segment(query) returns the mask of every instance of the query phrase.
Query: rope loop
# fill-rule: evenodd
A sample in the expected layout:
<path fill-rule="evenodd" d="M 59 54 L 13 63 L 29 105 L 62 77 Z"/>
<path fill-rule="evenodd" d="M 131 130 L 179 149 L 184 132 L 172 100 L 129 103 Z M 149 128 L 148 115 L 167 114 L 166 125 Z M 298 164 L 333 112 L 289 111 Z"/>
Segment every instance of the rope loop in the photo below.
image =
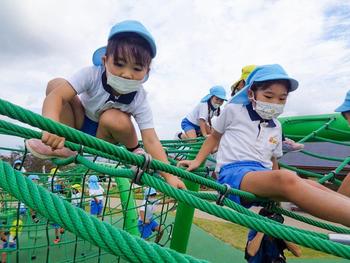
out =
<path fill-rule="evenodd" d="M 225 189 L 223 192 L 218 191 L 218 199 L 216 200 L 216 204 L 220 206 L 223 206 L 224 199 L 226 198 L 231 189 L 231 186 L 230 185 L 225 183 L 225 184 L 222 185 L 226 188 Z"/>

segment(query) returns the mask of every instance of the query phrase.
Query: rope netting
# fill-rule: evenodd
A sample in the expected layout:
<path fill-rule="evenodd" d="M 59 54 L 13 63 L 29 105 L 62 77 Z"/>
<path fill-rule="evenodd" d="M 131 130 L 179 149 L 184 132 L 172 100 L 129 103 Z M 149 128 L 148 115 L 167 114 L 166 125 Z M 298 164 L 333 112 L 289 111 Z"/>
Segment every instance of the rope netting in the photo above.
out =
<path fill-rule="evenodd" d="M 177 161 L 193 158 L 200 148 L 203 140 L 166 140 L 160 141 L 168 155 L 169 165 L 153 159 L 145 169 L 146 157 L 130 153 L 124 147 L 114 145 L 43 117 L 11 103 L 0 99 L 0 114 L 42 130 L 50 132 L 66 138 L 65 146 L 79 153 L 75 156 L 65 159 L 53 159 L 50 166 L 54 169 L 35 172 L 39 179 L 36 183 L 27 176 L 35 173 L 15 170 L 11 164 L 3 160 L 0 161 L 0 235 L 3 245 L 0 251 L 3 257 L 7 257 L 7 262 L 22 262 L 32 260 L 40 262 L 116 262 L 120 261 L 137 262 L 204 262 L 166 247 L 172 241 L 177 205 L 183 204 L 231 222 L 323 252 L 350 259 L 350 247 L 329 240 L 327 234 L 284 225 L 259 215 L 225 197 L 230 194 L 258 201 L 270 209 L 297 220 L 332 232 L 350 234 L 350 230 L 345 227 L 310 218 L 281 208 L 271 200 L 258 197 L 251 193 L 233 189 L 228 189 L 223 185 L 218 184 L 213 176 L 215 158 L 209 156 L 207 163 L 192 173 L 176 167 Z M 321 183 L 328 182 L 339 186 L 340 180 L 335 178 L 349 162 L 350 158 L 334 158 L 303 150 L 302 153 L 317 158 L 338 161 L 339 165 L 333 172 L 322 174 L 300 169 L 281 163 L 281 166 L 294 171 L 303 176 L 314 177 Z M 41 138 L 41 133 L 36 129 L 24 127 L 5 120 L 0 120 L 0 134 L 25 138 Z M 202 192 L 175 189 L 166 183 L 158 172 L 163 171 L 200 185 Z M 331 124 L 335 119 L 328 119 L 310 135 L 299 139 L 300 143 L 315 139 L 332 143 L 348 145 L 347 143 L 324 138 L 318 134 L 325 129 L 332 129 Z M 155 207 L 154 218 L 160 227 L 145 238 L 142 222 L 146 222 L 147 206 Z M 0 148 L 3 151 L 17 152 L 23 166 L 30 156 L 24 145 L 23 149 Z M 103 191 L 98 195 L 91 195 L 89 181 L 92 176 L 96 176 Z M 149 194 L 152 188 L 157 189 L 156 199 Z M 93 201 L 102 204 L 96 208 L 91 205 Z M 80 195 L 76 196 L 75 188 L 79 188 Z M 97 214 L 91 215 L 94 209 L 100 210 Z M 221 204 L 217 204 L 218 196 L 221 197 Z"/>

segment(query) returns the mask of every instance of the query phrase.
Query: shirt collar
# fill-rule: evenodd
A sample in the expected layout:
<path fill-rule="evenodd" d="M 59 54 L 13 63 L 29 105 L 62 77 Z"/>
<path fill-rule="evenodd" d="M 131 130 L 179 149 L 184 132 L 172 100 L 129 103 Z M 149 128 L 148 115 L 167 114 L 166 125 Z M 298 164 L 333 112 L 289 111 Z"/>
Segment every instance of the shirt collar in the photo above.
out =
<path fill-rule="evenodd" d="M 260 116 L 253 108 L 252 103 L 249 103 L 246 107 L 251 120 L 254 121 L 260 121 L 260 123 L 264 122 L 268 124 L 267 125 L 266 127 L 270 127 L 272 128 L 277 126 L 273 120 L 274 119 L 269 120 L 265 120 L 262 118 Z"/>

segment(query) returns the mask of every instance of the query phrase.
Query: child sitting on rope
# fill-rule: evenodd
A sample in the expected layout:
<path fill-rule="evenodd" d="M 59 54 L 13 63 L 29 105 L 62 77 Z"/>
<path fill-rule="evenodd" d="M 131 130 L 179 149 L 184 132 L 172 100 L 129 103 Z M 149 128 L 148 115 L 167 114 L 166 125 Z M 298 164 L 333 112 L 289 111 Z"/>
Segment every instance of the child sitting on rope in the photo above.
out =
<path fill-rule="evenodd" d="M 161 202 L 158 198 L 157 200 L 157 194 L 156 189 L 150 187 L 145 190 L 144 194 L 144 198 L 141 205 L 140 209 L 140 214 L 138 223 L 138 227 L 142 238 L 145 239 L 149 238 L 152 234 L 153 232 L 157 231 L 158 233 L 157 237 L 156 238 L 155 243 L 157 243 L 161 240 L 163 233 L 161 227 L 154 218 L 154 213 L 158 204 Z"/>
<path fill-rule="evenodd" d="M 207 137 L 211 132 L 212 125 L 210 120 L 215 116 L 220 116 L 220 107 L 226 99 L 226 93 L 225 89 L 221 86 L 215 86 L 210 89 L 209 94 L 202 98 L 199 104 L 183 119 L 181 123 L 181 127 L 184 132 L 178 133 L 177 135 L 178 139 L 190 139 L 195 138 L 199 136 Z"/>
<path fill-rule="evenodd" d="M 291 242 L 286 241 L 265 235 L 264 233 L 258 232 L 254 230 L 250 230 L 248 235 L 248 239 L 247 244 L 245 250 L 245 259 L 250 263 L 277 262 L 281 263 L 286 262 L 286 258 L 284 254 L 284 250 L 287 249 L 292 252 L 294 256 L 299 257 L 301 256 L 301 250 L 299 246 Z M 281 214 L 270 212 L 267 208 L 263 208 L 259 210 L 259 215 L 266 217 L 283 224 L 284 220 L 283 216 Z"/>
<path fill-rule="evenodd" d="M 340 112 L 342 115 L 347 121 L 350 125 L 350 91 L 347 92 L 344 102 L 341 105 L 335 109 L 336 112 Z M 350 197 L 350 173 L 348 173 L 346 177 L 343 180 L 341 185 L 338 189 L 338 193 L 340 193 L 349 197 Z"/>
<path fill-rule="evenodd" d="M 89 196 L 92 198 L 90 202 L 90 214 L 93 215 L 100 216 L 102 215 L 103 203 L 103 199 L 104 190 L 100 184 L 98 182 L 98 178 L 96 175 L 92 175 L 91 177 L 90 175 L 88 182 L 89 192 Z"/>
<path fill-rule="evenodd" d="M 234 97 L 230 101 L 216 121 L 213 126 L 214 131 L 204 142 L 195 160 L 186 160 L 179 162 L 179 166 L 187 166 L 189 171 L 194 170 L 199 167 L 216 145 L 220 144 L 217 155 L 217 167 L 220 172 L 218 180 L 220 184 L 227 184 L 234 188 L 253 193 L 258 196 L 269 198 L 279 201 L 291 201 L 308 213 L 323 219 L 350 226 L 350 199 L 313 181 L 300 178 L 296 173 L 286 170 L 279 170 L 276 158 L 282 157 L 282 136 L 281 125 L 276 118 L 282 113 L 289 93 L 297 89 L 299 83 L 289 76 L 279 64 L 258 66 L 247 78 L 246 86 Z M 247 207 L 260 204 L 235 195 L 230 195 L 229 198 L 237 203 Z"/>
<path fill-rule="evenodd" d="M 109 34 L 107 46 L 97 49 L 93 55 L 93 66 L 85 67 L 67 79 L 59 78 L 51 80 L 48 84 L 42 111 L 43 116 L 70 126 L 91 135 L 105 140 L 111 143 L 121 143 L 132 153 L 142 153 L 143 149 L 139 145 L 137 135 L 131 117 L 135 119 L 139 127 L 145 149 L 154 158 L 168 163 L 167 157 L 158 138 L 154 128 L 152 113 L 143 84 L 147 81 L 149 75 L 151 61 L 156 55 L 156 45 L 152 36 L 146 28 L 138 21 L 127 20 L 114 25 Z M 64 146 L 65 138 L 43 131 L 41 141 L 35 139 L 27 140 L 26 144 L 29 151 L 39 158 L 66 157 L 76 154 Z M 160 173 L 170 185 L 179 188 L 185 188 L 184 183 L 177 177 L 167 173 Z"/>

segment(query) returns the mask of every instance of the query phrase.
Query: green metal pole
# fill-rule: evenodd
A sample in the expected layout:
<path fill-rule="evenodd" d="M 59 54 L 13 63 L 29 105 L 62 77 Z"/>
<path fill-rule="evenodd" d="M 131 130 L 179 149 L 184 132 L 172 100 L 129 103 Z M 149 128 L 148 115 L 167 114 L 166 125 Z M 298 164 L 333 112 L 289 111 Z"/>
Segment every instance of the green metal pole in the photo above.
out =
<path fill-rule="evenodd" d="M 194 213 L 195 209 L 181 202 L 180 201 L 177 209 L 172 239 L 170 244 L 170 248 L 175 250 L 181 253 L 186 253 L 188 243 L 192 225 Z M 198 192 L 200 185 L 187 180 L 183 180 L 188 190 Z M 188 157 L 193 160 L 196 156 L 196 154 L 189 154 Z M 198 153 L 200 147 L 196 147 L 197 153 Z"/>
<path fill-rule="evenodd" d="M 138 229 L 138 217 L 137 206 L 134 197 L 133 192 L 129 193 L 130 186 L 130 182 L 127 178 L 123 178 L 117 177 L 115 179 L 118 186 L 118 191 L 119 189 L 121 203 L 123 211 L 125 231 L 129 232 L 132 235 L 140 236 L 140 233 Z"/>

